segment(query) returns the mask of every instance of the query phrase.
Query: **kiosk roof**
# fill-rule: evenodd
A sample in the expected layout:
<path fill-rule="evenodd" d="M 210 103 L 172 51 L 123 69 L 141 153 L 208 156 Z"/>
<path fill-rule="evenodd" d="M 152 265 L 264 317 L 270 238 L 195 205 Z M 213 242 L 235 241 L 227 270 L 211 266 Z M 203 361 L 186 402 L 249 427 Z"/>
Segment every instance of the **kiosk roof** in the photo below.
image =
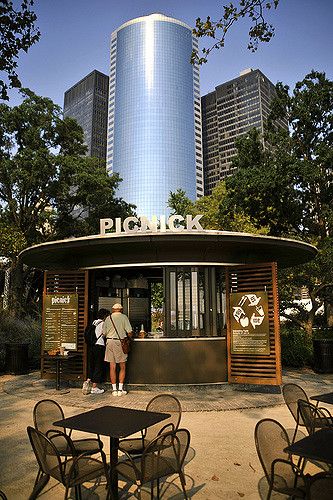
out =
<path fill-rule="evenodd" d="M 163 233 L 131 233 L 98 235 L 54 241 L 33 246 L 22 251 L 20 255 L 24 263 L 32 267 L 48 270 L 70 270 L 118 267 L 164 265 L 225 265 L 246 264 L 268 262 L 277 262 L 280 267 L 288 267 L 304 263 L 315 257 L 317 251 L 314 246 L 297 240 L 242 233 L 222 231 L 191 231 L 173 232 L 169 230 Z"/>

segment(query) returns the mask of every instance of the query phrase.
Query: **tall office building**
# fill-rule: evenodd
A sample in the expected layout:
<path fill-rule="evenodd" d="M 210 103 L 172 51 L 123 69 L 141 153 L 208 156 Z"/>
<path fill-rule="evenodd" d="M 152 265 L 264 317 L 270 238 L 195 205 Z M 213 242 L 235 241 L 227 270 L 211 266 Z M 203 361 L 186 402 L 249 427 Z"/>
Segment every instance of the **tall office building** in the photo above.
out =
<path fill-rule="evenodd" d="M 235 142 L 237 138 L 247 133 L 251 128 L 255 127 L 263 133 L 264 129 L 264 123 L 270 113 L 270 104 L 275 95 L 275 86 L 259 69 L 253 70 L 249 69 L 242 72 L 239 77 L 216 87 L 214 91 L 201 98 L 202 110 L 202 128 L 204 175 L 204 189 L 205 195 L 210 195 L 215 185 L 233 172 L 231 164 L 236 152 Z M 287 122 L 281 122 L 280 125 L 287 127 Z"/>
<path fill-rule="evenodd" d="M 64 93 L 64 117 L 71 117 L 76 119 L 79 124 L 83 129 L 85 142 L 88 147 L 87 155 L 100 158 L 106 160 L 107 121 L 108 111 L 108 95 L 109 77 L 101 72 L 94 70 Z"/>
<path fill-rule="evenodd" d="M 111 57 L 107 164 L 108 172 L 117 172 L 123 180 L 117 193 L 127 201 L 136 205 L 138 215 L 157 216 L 167 213 L 167 203 L 170 191 L 175 191 L 179 188 L 185 190 L 188 197 L 194 200 L 203 193 L 200 90 L 199 83 L 199 69 L 190 64 L 191 50 L 197 46 L 190 27 L 180 21 L 161 14 L 153 14 L 128 21 L 111 34 Z"/>

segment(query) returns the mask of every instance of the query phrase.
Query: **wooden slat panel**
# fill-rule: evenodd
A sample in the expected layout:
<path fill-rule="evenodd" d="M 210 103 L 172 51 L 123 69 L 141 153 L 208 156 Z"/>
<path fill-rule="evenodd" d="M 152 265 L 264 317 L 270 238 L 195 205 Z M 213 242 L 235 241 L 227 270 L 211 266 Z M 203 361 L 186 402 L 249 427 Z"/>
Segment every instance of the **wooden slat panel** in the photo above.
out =
<path fill-rule="evenodd" d="M 228 372 L 228 379 L 229 383 L 244 383 L 278 385 L 282 383 L 280 336 L 279 327 L 279 312 L 276 263 L 264 263 L 256 265 L 247 265 L 227 268 L 226 279 L 227 302 Z M 266 291 L 268 295 L 268 310 L 270 351 L 270 355 L 255 355 L 231 354 L 231 338 L 230 323 L 231 319 L 230 302 L 230 293 L 239 292 L 254 292 L 257 291 Z"/>
<path fill-rule="evenodd" d="M 78 293 L 78 338 L 77 351 L 80 355 L 68 363 L 68 367 L 66 367 L 67 363 L 63 364 L 66 371 L 66 379 L 71 380 L 84 380 L 86 377 L 86 347 L 83 334 L 88 320 L 88 271 L 72 271 L 66 272 L 63 271 L 59 272 L 44 272 L 44 287 L 43 298 L 46 294 L 67 293 Z M 51 378 L 55 378 L 55 363 L 49 360 L 44 360 L 42 350 L 41 363 L 41 377 L 46 379 Z M 44 335 L 44 325 L 42 334 Z"/>

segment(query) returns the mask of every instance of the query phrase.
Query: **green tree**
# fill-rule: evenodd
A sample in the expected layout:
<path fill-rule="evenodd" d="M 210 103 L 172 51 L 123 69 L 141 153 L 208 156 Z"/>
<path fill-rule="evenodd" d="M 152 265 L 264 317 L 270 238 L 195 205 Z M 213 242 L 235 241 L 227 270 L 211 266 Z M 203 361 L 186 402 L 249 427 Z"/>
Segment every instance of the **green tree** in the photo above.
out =
<path fill-rule="evenodd" d="M 237 168 L 236 174 L 227 180 L 227 198 L 222 209 L 223 214 L 234 214 L 240 211 L 246 213 L 254 224 L 264 225 L 269 228 L 269 234 L 277 236 L 290 236 L 303 239 L 317 246 L 319 253 L 315 260 L 303 266 L 281 273 L 281 312 L 291 307 L 298 310 L 298 314 L 288 314 L 288 318 L 296 323 L 311 335 L 317 311 L 321 305 L 325 304 L 327 325 L 332 324 L 333 282 L 332 266 L 333 176 L 332 164 L 333 156 L 332 142 L 333 134 L 333 82 L 327 79 L 324 73 L 312 71 L 302 81 L 297 83 L 293 91 L 281 84 L 277 84 L 277 97 L 273 105 L 267 135 L 269 150 L 265 150 L 262 146 L 258 132 L 254 131 L 237 143 L 238 153 L 232 165 Z M 309 291 L 312 304 L 311 312 L 294 303 L 294 290 L 300 286 L 306 286 Z M 289 126 L 288 132 L 276 126 L 276 118 L 286 118 Z"/>
<path fill-rule="evenodd" d="M 16 11 L 11 0 L 0 0 L 0 71 L 6 75 L 6 81 L 0 78 L 0 98 L 4 100 L 8 100 L 8 88 L 20 88 L 22 86 L 16 71 L 18 55 L 22 51 L 27 52 L 30 47 L 40 39 L 40 30 L 34 25 L 37 18 L 35 14 L 31 9 L 34 3 L 34 0 L 21 0 L 20 9 Z"/>
<path fill-rule="evenodd" d="M 193 34 L 198 38 L 207 37 L 213 40 L 213 44 L 207 48 L 203 48 L 201 56 L 197 50 L 193 50 L 191 60 L 192 63 L 202 64 L 207 62 L 209 54 L 214 50 L 219 49 L 224 47 L 227 34 L 235 23 L 241 19 L 249 19 L 250 21 L 248 49 L 255 53 L 260 42 L 269 42 L 274 35 L 274 28 L 272 24 L 268 23 L 266 19 L 267 11 L 278 8 L 279 0 L 238 0 L 237 4 L 230 2 L 222 7 L 223 13 L 222 17 L 216 21 L 212 21 L 210 15 L 204 20 L 197 18 L 196 22 L 196 26 L 193 30 Z"/>
<path fill-rule="evenodd" d="M 18 256 L 18 252 L 23 246 L 28 246 L 55 238 L 97 233 L 99 217 L 121 216 L 132 212 L 133 207 L 114 197 L 120 179 L 116 176 L 109 177 L 98 159 L 85 157 L 86 147 L 83 141 L 83 132 L 75 120 L 61 117 L 61 109 L 49 99 L 37 96 L 27 89 L 22 92 L 25 98 L 21 105 L 12 108 L 5 104 L 0 104 L 0 222 L 12 236 L 12 240 L 2 244 L 2 250 L 12 261 L 11 309 L 18 314 L 25 308 L 24 286 L 28 281 L 29 270 L 25 269 Z"/>
<path fill-rule="evenodd" d="M 174 193 L 170 193 L 169 202 L 169 206 L 174 214 L 182 215 L 185 218 L 187 214 L 203 216 L 200 222 L 203 228 L 210 230 L 220 230 L 246 232 L 252 233 L 265 234 L 268 232 L 268 228 L 259 226 L 254 224 L 249 216 L 244 212 L 240 210 L 231 216 L 226 212 L 224 212 L 223 208 L 228 199 L 226 187 L 224 180 L 214 187 L 211 195 L 204 196 L 193 202 L 188 198 L 183 190 L 179 189 Z"/>

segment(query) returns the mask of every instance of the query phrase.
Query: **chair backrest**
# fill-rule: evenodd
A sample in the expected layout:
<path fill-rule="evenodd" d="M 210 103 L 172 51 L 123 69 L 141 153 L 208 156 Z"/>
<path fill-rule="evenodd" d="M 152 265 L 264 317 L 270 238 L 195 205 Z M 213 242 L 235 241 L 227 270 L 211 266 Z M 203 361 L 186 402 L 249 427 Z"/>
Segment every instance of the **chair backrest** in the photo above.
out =
<path fill-rule="evenodd" d="M 308 401 L 302 400 L 300 399 L 298 402 L 298 409 L 300 416 L 309 434 L 310 435 L 314 433 L 319 428 L 323 428 L 328 427 L 332 428 L 332 425 L 324 412 Z"/>
<path fill-rule="evenodd" d="M 63 481 L 61 459 L 56 448 L 53 444 L 44 434 L 33 427 L 29 426 L 27 429 L 28 435 L 39 466 L 43 473 L 48 475 L 54 477 L 60 481 Z"/>
<path fill-rule="evenodd" d="M 146 410 L 154 412 L 168 413 L 172 416 L 150 427 L 146 430 L 145 438 L 150 441 L 156 437 L 165 428 L 166 431 L 174 430 L 178 429 L 180 423 L 182 410 L 181 405 L 178 399 L 174 396 L 170 394 L 161 394 L 154 397 L 147 405 Z"/>
<path fill-rule="evenodd" d="M 54 429 L 59 431 L 59 427 L 55 427 L 53 424 L 54 421 L 61 420 L 65 417 L 62 409 L 56 401 L 47 399 L 37 402 L 33 410 L 33 419 L 35 428 L 40 431 L 44 434 L 49 430 Z"/>
<path fill-rule="evenodd" d="M 143 482 L 152 477 L 156 478 L 181 471 L 190 445 L 190 432 L 186 429 L 178 429 L 161 434 L 148 444 L 143 453 L 141 459 L 141 469 Z"/>
<path fill-rule="evenodd" d="M 283 385 L 282 391 L 284 400 L 294 419 L 301 427 L 305 425 L 301 418 L 299 420 L 298 409 L 298 400 L 303 399 L 301 400 L 308 401 L 308 397 L 304 390 L 299 385 L 291 383 Z"/>
<path fill-rule="evenodd" d="M 284 448 L 290 445 L 290 441 L 287 432 L 281 424 L 275 420 L 271 419 L 261 419 L 256 425 L 254 434 L 257 453 L 266 477 L 269 479 L 271 475 L 271 465 L 274 460 L 279 459 L 289 460 L 290 456 L 284 451 Z"/>
<path fill-rule="evenodd" d="M 333 476 L 329 474 L 323 473 L 319 473 L 312 477 L 308 483 L 308 487 L 307 498 L 310 500 L 332 500 L 333 496 Z"/>

